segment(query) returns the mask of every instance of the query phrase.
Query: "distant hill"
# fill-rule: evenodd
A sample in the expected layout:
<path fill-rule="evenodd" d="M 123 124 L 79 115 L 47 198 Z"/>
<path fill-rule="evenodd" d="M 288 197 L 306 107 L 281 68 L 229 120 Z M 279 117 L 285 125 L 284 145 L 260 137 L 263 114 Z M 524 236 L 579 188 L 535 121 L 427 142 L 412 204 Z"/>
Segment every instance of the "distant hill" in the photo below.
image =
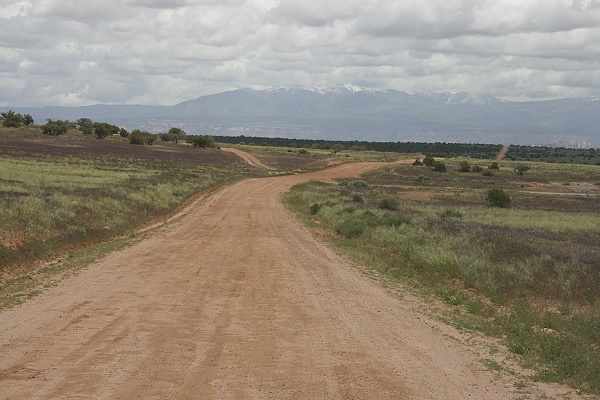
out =
<path fill-rule="evenodd" d="M 338 140 L 401 141 L 522 144 L 576 147 L 600 147 L 600 100 L 596 98 L 565 99 L 544 101 L 514 102 L 501 100 L 491 95 L 478 95 L 467 92 L 450 93 L 406 92 L 395 90 L 371 90 L 347 85 L 342 87 L 280 88 L 265 90 L 242 89 L 202 97 L 172 106 L 112 105 L 99 105 L 80 107 L 13 108 L 2 106 L 1 111 L 12 109 L 18 112 L 31 114 L 39 124 L 47 118 L 75 120 L 84 117 L 119 125 L 131 129 L 137 128 L 153 132 L 163 132 L 174 126 L 193 134 L 233 135 Z"/>

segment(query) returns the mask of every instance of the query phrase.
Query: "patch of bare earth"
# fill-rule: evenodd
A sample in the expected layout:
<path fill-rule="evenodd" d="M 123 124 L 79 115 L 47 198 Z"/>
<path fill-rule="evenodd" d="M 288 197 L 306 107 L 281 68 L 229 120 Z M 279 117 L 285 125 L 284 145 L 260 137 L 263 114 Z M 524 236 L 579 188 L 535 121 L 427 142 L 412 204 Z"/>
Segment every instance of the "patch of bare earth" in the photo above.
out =
<path fill-rule="evenodd" d="M 280 195 L 294 184 L 311 179 L 331 180 L 340 177 L 352 177 L 383 164 L 358 162 L 311 174 L 246 180 L 224 189 L 191 207 L 187 215 L 156 231 L 149 238 L 110 256 L 21 306 L 0 313 L 0 397 L 7 399 L 91 398 L 96 399 L 162 398 L 179 399 L 506 399 L 519 397 L 513 384 L 514 377 L 485 369 L 473 347 L 453 338 L 462 334 L 413 310 L 421 304 L 413 298 L 402 299 L 379 286 L 318 241 L 281 204 Z"/>

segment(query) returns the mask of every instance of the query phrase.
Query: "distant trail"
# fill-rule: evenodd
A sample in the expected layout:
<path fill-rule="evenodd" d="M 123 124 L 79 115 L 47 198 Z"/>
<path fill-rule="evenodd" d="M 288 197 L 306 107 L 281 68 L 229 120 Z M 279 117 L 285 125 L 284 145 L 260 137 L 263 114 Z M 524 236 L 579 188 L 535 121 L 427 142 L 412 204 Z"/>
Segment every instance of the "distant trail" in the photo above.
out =
<path fill-rule="evenodd" d="M 453 328 L 414 312 L 410 296 L 399 298 L 360 273 L 303 227 L 281 204 L 280 195 L 295 184 L 314 179 L 330 181 L 335 178 L 354 177 L 388 163 L 355 163 L 306 174 L 244 180 L 221 190 L 200 203 L 193 203 L 187 214 L 134 245 L 111 255 L 18 307 L 0 313 L 0 399 L 316 399 L 515 399 L 514 375 L 502 376 L 483 367 L 481 357 L 492 358 L 488 350 L 482 355 L 452 337 L 460 334 Z"/>
<path fill-rule="evenodd" d="M 496 158 L 496 161 L 501 161 L 506 155 L 509 149 L 509 147 L 507 146 L 503 146 Z"/>
<path fill-rule="evenodd" d="M 252 166 L 259 167 L 270 170 L 274 170 L 276 169 L 263 163 L 259 159 L 252 155 L 244 151 L 238 149 L 230 148 L 221 148 L 221 150 L 232 153 L 243 159 L 247 163 Z"/>

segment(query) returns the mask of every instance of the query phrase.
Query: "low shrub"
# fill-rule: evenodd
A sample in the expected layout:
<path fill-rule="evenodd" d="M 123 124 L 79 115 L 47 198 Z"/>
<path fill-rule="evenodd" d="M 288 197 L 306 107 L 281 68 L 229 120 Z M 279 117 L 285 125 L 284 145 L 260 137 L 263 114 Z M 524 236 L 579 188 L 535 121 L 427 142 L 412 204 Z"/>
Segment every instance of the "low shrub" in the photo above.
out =
<path fill-rule="evenodd" d="M 379 208 L 383 209 L 394 210 L 398 210 L 400 206 L 400 201 L 395 197 L 389 196 L 385 196 L 387 197 L 382 198 L 379 203 Z"/>
<path fill-rule="evenodd" d="M 352 201 L 355 202 L 360 203 L 364 203 L 364 198 L 362 194 L 357 192 L 353 192 L 351 195 Z"/>
<path fill-rule="evenodd" d="M 491 189 L 487 191 L 486 199 L 492 207 L 507 208 L 510 206 L 511 200 L 510 196 L 502 189 L 494 188 L 496 189 Z"/>
<path fill-rule="evenodd" d="M 316 214 L 322 209 L 323 205 L 319 203 L 314 203 L 309 207 L 310 209 L 311 214 L 314 215 Z"/>

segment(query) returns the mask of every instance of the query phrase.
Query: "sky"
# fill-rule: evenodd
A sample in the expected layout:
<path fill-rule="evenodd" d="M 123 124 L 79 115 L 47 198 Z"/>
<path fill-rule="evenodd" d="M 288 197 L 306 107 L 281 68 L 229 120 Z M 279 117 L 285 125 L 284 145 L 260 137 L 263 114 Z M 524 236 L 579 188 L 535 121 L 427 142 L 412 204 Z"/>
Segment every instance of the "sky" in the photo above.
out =
<path fill-rule="evenodd" d="M 172 105 L 206 95 L 243 88 L 263 89 L 276 87 L 350 84 L 370 89 L 393 89 L 416 92 L 468 91 L 516 101 L 600 96 L 600 0 L 86 0 L 0 0 L 0 106 L 37 107 L 54 105 L 73 106 L 96 104 L 149 104 Z"/>

